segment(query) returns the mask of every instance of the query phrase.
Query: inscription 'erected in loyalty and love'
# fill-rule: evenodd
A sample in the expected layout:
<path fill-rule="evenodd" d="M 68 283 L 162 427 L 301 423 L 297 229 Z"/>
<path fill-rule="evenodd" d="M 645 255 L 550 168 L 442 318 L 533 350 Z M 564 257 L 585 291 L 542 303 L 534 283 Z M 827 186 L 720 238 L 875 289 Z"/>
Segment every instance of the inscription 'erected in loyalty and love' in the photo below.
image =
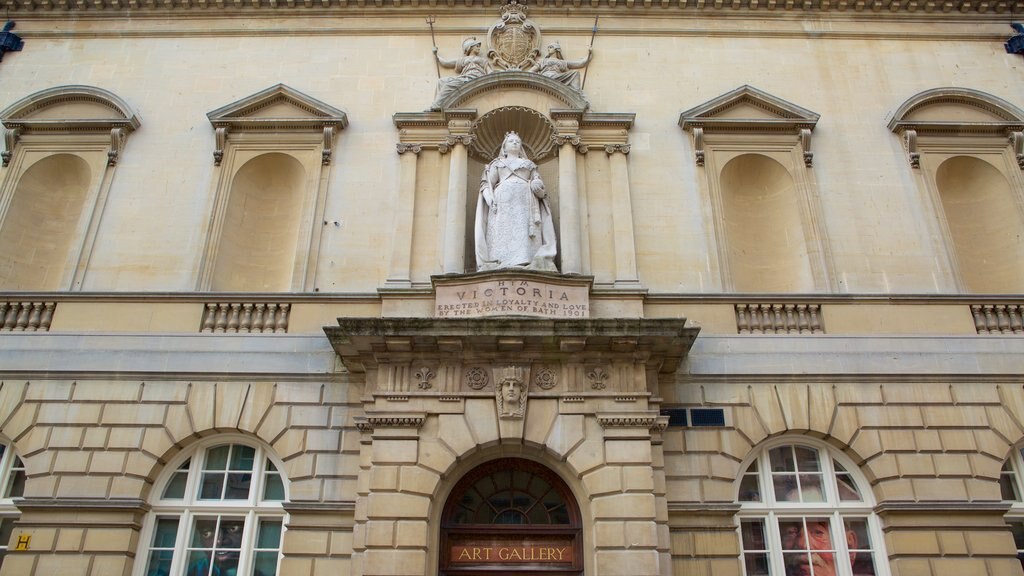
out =
<path fill-rule="evenodd" d="M 516 315 L 556 318 L 589 318 L 588 290 L 587 286 L 569 286 L 533 280 L 503 279 L 454 285 L 438 285 L 435 304 L 435 317 L 474 317 Z"/>

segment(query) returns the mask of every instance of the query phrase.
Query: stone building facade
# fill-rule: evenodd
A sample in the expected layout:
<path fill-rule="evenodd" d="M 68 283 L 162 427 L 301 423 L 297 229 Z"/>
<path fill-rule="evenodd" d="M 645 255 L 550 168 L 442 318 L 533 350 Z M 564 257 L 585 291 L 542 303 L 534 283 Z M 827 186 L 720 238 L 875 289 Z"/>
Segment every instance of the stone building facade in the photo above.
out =
<path fill-rule="evenodd" d="M 465 576 L 484 574 L 906 576 L 924 574 L 1020 575 L 1024 543 L 1024 60 L 1004 47 L 1022 3 L 994 0 L 580 1 L 274 0 L 6 0 L 11 51 L 0 53 L 0 117 L 4 138 L 0 191 L 0 575 L 256 575 Z M 486 184 L 513 131 L 532 164 L 530 239 L 549 219 L 558 239 L 553 264 L 508 267 L 488 265 L 489 216 L 500 209 Z"/>

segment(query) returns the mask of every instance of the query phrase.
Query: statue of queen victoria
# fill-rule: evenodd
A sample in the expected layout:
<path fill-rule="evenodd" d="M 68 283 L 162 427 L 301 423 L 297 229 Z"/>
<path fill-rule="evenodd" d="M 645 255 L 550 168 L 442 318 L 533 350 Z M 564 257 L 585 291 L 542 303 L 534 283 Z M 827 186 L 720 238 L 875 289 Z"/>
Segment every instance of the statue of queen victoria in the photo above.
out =
<path fill-rule="evenodd" d="M 554 261 L 557 250 L 553 220 L 546 198 L 546 190 L 535 163 L 528 159 L 523 149 L 521 138 L 514 131 L 506 134 L 498 156 L 485 167 L 482 175 L 475 222 L 475 240 L 477 271 L 483 271 L 514 267 L 557 272 Z"/>

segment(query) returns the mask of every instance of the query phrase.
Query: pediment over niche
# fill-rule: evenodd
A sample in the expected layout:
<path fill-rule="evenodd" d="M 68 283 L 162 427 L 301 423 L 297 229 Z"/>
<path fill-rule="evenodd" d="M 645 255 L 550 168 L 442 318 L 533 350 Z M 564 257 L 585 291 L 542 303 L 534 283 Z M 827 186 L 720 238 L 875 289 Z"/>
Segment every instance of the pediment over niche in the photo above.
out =
<path fill-rule="evenodd" d="M 220 165 L 230 133 L 251 132 L 280 132 L 323 131 L 323 164 L 329 164 L 333 143 L 338 131 L 349 125 L 346 113 L 321 101 L 283 84 L 279 84 L 207 113 L 207 117 L 215 129 L 216 145 L 214 153 L 215 165 Z"/>
<path fill-rule="evenodd" d="M 283 84 L 279 84 L 215 110 L 206 115 L 215 128 L 224 127 L 239 129 L 321 128 L 327 126 L 344 129 L 348 124 L 347 115 L 342 111 L 310 96 Z"/>
<path fill-rule="evenodd" d="M 103 89 L 87 86 L 72 85 L 52 88 L 35 93 L 17 102 L 0 112 L 0 120 L 6 128 L 18 128 L 25 132 L 36 130 L 59 131 L 62 127 L 68 130 L 96 129 L 100 132 L 120 127 L 132 132 L 140 126 L 139 118 L 123 99 Z"/>
<path fill-rule="evenodd" d="M 139 128 L 141 124 L 138 116 L 124 100 L 109 91 L 90 86 L 69 85 L 47 89 L 25 97 L 0 112 L 0 122 L 4 127 L 3 133 L 5 148 L 2 154 L 2 166 L 9 165 L 16 145 L 22 137 L 32 134 L 75 135 L 93 135 L 109 133 L 111 145 L 108 155 L 108 164 L 115 165 L 128 134 Z"/>
<path fill-rule="evenodd" d="M 919 134 L 986 134 L 1003 135 L 1024 129 L 1024 111 L 1002 99 L 980 91 L 962 88 L 947 87 L 927 90 L 912 97 L 902 104 L 894 113 L 887 126 L 892 132 L 902 133 L 912 130 Z"/>
<path fill-rule="evenodd" d="M 681 113 L 678 124 L 686 131 L 701 127 L 705 132 L 718 131 L 795 132 L 800 129 L 813 129 L 821 115 L 748 85 L 745 85 Z"/>
<path fill-rule="evenodd" d="M 747 134 L 790 134 L 799 141 L 806 167 L 812 166 L 811 134 L 819 118 L 819 114 L 748 85 L 747 84 L 681 113 L 678 125 L 693 134 L 696 164 L 703 167 L 705 154 L 704 145 L 705 134 L 720 133 Z"/>

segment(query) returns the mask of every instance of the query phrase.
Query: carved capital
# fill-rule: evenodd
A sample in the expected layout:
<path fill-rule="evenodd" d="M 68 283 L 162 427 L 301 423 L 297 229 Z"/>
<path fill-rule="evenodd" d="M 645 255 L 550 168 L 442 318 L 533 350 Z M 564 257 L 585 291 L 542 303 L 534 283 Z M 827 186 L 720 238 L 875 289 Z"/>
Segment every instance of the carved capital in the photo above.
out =
<path fill-rule="evenodd" d="M 448 135 L 446 138 L 446 142 L 449 147 L 452 147 L 457 144 L 461 144 L 468 147 L 473 143 L 475 139 L 475 135 L 469 134 L 465 135 Z"/>
<path fill-rule="evenodd" d="M 908 152 L 909 161 L 912 168 L 920 168 L 920 153 L 918 147 L 916 130 L 909 129 L 905 133 L 905 140 Z"/>
<path fill-rule="evenodd" d="M 417 156 L 422 150 L 422 145 L 417 143 L 397 143 L 396 146 L 397 153 L 400 155 L 409 152 Z"/>
<path fill-rule="evenodd" d="M 111 146 L 107 153 L 108 159 L 107 166 L 115 166 L 118 162 L 121 151 L 123 150 L 126 139 L 126 134 L 124 128 L 115 128 L 110 131 L 111 141 Z"/>
<path fill-rule="evenodd" d="M 806 167 L 812 167 L 813 159 L 813 153 L 811 150 L 811 130 L 806 128 L 801 128 L 799 131 L 799 139 L 803 155 L 803 159 Z"/>
<path fill-rule="evenodd" d="M 215 130 L 215 150 L 213 154 L 215 162 L 215 166 L 220 166 L 222 161 L 228 135 L 228 127 L 217 127 Z"/>
<path fill-rule="evenodd" d="M 322 161 L 322 165 L 329 165 L 330 163 L 333 150 L 333 143 L 335 134 L 335 130 L 333 126 L 325 126 L 323 129 L 323 140 Z"/>
<path fill-rule="evenodd" d="M 610 155 L 617 152 L 626 155 L 630 154 L 631 145 L 627 144 L 605 144 L 604 147 L 606 153 Z"/>
<path fill-rule="evenodd" d="M 579 136 L 575 134 L 567 134 L 563 135 L 555 134 L 550 137 L 553 143 L 558 146 L 562 146 L 569 144 L 575 147 L 579 147 L 581 143 L 581 140 Z"/>
<path fill-rule="evenodd" d="M 16 128 L 12 129 L 3 129 L 5 149 L 2 153 L 2 166 L 8 166 L 13 156 L 13 150 L 20 137 L 20 130 Z"/>

